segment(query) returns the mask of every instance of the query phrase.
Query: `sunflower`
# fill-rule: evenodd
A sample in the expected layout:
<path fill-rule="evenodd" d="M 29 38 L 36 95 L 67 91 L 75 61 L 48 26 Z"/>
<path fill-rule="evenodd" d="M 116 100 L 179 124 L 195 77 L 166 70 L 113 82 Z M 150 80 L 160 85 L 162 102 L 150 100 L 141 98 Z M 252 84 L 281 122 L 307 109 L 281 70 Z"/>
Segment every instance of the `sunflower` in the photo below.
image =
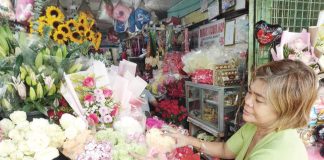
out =
<path fill-rule="evenodd" d="M 38 18 L 38 22 L 45 22 L 46 24 L 47 21 L 45 16 L 42 16 Z"/>
<path fill-rule="evenodd" d="M 70 31 L 71 33 L 70 28 L 68 25 L 69 24 L 61 24 L 58 26 L 58 30 L 61 31 L 63 31 L 69 38 L 70 35 Z"/>
<path fill-rule="evenodd" d="M 64 44 L 65 41 L 67 41 L 67 37 L 65 33 L 64 32 L 59 30 L 55 30 L 53 35 L 53 39 L 59 44 Z"/>
<path fill-rule="evenodd" d="M 80 32 L 76 31 L 72 32 L 72 34 L 70 35 L 70 39 L 72 42 L 79 43 L 83 43 L 82 34 Z"/>
<path fill-rule="evenodd" d="M 48 20 L 47 20 L 49 25 L 52 26 L 53 26 L 56 30 L 61 23 L 62 25 L 62 21 L 60 19 L 56 18 L 48 18 Z"/>
<path fill-rule="evenodd" d="M 78 22 L 84 25 L 88 25 L 88 21 L 86 16 L 83 15 L 79 15 L 78 20 Z"/>
<path fill-rule="evenodd" d="M 97 32 L 95 36 L 96 37 L 95 40 L 95 46 L 94 46 L 96 50 L 98 50 L 100 46 L 102 38 L 102 36 L 101 32 Z"/>
<path fill-rule="evenodd" d="M 29 24 L 29 33 L 33 33 L 36 32 L 33 28 L 34 22 L 30 21 Z"/>
<path fill-rule="evenodd" d="M 95 38 L 95 33 L 91 30 L 88 28 L 85 32 L 85 34 L 84 34 L 86 38 L 90 41 L 94 40 Z"/>
<path fill-rule="evenodd" d="M 46 23 L 44 22 L 38 22 L 39 24 L 37 30 L 39 33 L 39 34 L 43 36 L 44 34 L 44 28 L 46 25 Z"/>
<path fill-rule="evenodd" d="M 47 7 L 46 12 L 46 17 L 49 18 L 56 18 L 62 20 L 64 20 L 64 15 L 60 9 L 58 7 L 54 6 L 49 6 L 51 7 Z"/>
<path fill-rule="evenodd" d="M 86 32 L 87 27 L 83 24 L 79 23 L 77 26 L 77 29 L 76 30 L 82 34 L 84 34 L 85 30 Z"/>
<path fill-rule="evenodd" d="M 71 20 L 66 21 L 66 23 L 69 27 L 71 31 L 73 29 L 76 28 L 77 24 L 77 22 L 73 19 L 69 19 Z"/>

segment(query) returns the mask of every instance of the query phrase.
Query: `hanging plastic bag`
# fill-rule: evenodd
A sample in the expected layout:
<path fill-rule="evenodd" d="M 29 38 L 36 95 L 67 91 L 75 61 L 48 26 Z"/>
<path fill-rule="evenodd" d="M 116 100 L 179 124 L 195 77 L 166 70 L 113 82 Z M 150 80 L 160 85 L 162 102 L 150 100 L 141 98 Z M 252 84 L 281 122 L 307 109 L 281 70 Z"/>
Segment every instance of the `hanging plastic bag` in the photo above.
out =
<path fill-rule="evenodd" d="M 113 4 L 109 1 L 110 2 L 105 2 L 101 5 L 98 16 L 98 19 L 101 20 L 111 23 L 113 23 L 113 13 L 114 7 L 113 9 Z"/>
<path fill-rule="evenodd" d="M 129 24 L 129 29 L 128 27 L 129 32 L 134 33 L 136 30 L 135 22 L 136 24 L 135 15 L 135 11 L 133 11 L 130 15 L 128 20 Z"/>
<path fill-rule="evenodd" d="M 113 14 L 113 18 L 117 20 L 122 22 L 126 22 L 128 19 L 132 11 L 133 10 L 122 3 L 120 2 L 114 7 Z"/>
<path fill-rule="evenodd" d="M 10 0 L 3 0 L 0 4 L 0 18 L 8 18 L 12 20 L 16 19 L 15 18 L 15 15 L 13 11 L 13 7 L 12 4 Z"/>
<path fill-rule="evenodd" d="M 118 20 L 115 20 L 115 30 L 118 34 L 119 33 L 125 32 L 127 28 L 126 23 L 123 22 Z"/>
<path fill-rule="evenodd" d="M 144 25 L 150 22 L 151 16 L 149 12 L 141 8 L 137 8 L 135 11 L 135 21 L 136 27 L 140 30 L 142 30 L 143 26 Z"/>
<path fill-rule="evenodd" d="M 34 0 L 18 0 L 15 8 L 16 15 L 15 16 L 17 21 L 20 22 L 24 22 L 28 21 L 31 16 L 32 16 L 32 12 L 34 4 Z"/>

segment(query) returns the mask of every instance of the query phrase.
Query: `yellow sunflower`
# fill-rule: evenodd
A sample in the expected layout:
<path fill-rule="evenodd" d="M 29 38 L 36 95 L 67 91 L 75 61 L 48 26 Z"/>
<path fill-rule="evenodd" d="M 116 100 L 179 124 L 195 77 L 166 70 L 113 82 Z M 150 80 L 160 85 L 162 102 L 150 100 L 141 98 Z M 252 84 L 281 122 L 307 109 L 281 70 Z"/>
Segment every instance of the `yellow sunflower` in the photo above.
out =
<path fill-rule="evenodd" d="M 46 25 L 46 23 L 44 22 L 37 22 L 39 23 L 37 31 L 39 32 L 39 34 L 43 36 L 44 34 L 44 28 Z"/>
<path fill-rule="evenodd" d="M 51 7 L 47 7 L 46 12 L 46 17 L 49 18 L 56 18 L 62 20 L 64 20 L 64 15 L 60 9 L 58 7 L 54 6 L 49 6 Z"/>
<path fill-rule="evenodd" d="M 84 34 L 87 28 L 84 24 L 78 23 L 77 25 L 77 29 L 76 30 L 82 34 Z"/>
<path fill-rule="evenodd" d="M 29 24 L 29 33 L 33 33 L 36 32 L 33 28 L 34 22 L 30 21 Z"/>
<path fill-rule="evenodd" d="M 86 38 L 90 41 L 94 40 L 95 38 L 95 33 L 91 30 L 88 28 L 85 32 L 85 34 L 84 34 Z"/>
<path fill-rule="evenodd" d="M 47 20 L 45 16 L 42 16 L 38 18 L 38 22 L 45 22 L 46 24 Z"/>
<path fill-rule="evenodd" d="M 62 24 L 62 21 L 60 19 L 56 18 L 48 18 L 47 20 L 49 25 L 52 26 L 53 26 L 53 28 L 57 29 L 60 24 Z"/>
<path fill-rule="evenodd" d="M 95 46 L 94 46 L 96 50 L 98 50 L 100 46 L 102 40 L 102 36 L 101 32 L 97 32 L 95 36 L 96 38 L 95 42 Z"/>
<path fill-rule="evenodd" d="M 53 36 L 54 41 L 55 41 L 59 44 L 64 44 L 65 41 L 67 41 L 67 37 L 65 33 L 63 31 L 55 30 Z"/>
<path fill-rule="evenodd" d="M 72 30 L 76 28 L 77 24 L 77 22 L 73 19 L 69 19 L 71 20 L 66 21 L 66 23 L 69 27 L 71 31 Z"/>
<path fill-rule="evenodd" d="M 80 43 L 78 44 L 83 43 L 82 34 L 80 32 L 76 31 L 72 32 L 72 34 L 70 36 L 70 40 L 73 42 L 78 43 Z"/>
<path fill-rule="evenodd" d="M 68 37 L 69 37 L 71 33 L 70 28 L 68 25 L 69 24 L 61 24 L 58 26 L 58 30 L 61 31 L 63 31 L 67 36 Z"/>

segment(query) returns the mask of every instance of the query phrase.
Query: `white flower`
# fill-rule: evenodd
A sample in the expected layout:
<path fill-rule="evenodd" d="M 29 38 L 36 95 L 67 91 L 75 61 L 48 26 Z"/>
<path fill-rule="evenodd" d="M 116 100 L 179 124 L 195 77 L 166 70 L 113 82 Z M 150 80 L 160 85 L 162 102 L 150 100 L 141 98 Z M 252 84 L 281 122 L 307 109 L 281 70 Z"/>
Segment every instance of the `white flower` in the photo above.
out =
<path fill-rule="evenodd" d="M 47 133 L 41 132 L 31 131 L 26 134 L 27 144 L 31 151 L 37 152 L 42 150 L 48 147 L 49 143 L 50 143 L 50 139 L 49 138 L 46 134 Z"/>
<path fill-rule="evenodd" d="M 105 101 L 105 97 L 102 93 L 101 95 L 96 95 L 95 97 L 97 102 L 102 103 Z"/>
<path fill-rule="evenodd" d="M 55 148 L 51 147 L 47 147 L 49 148 L 46 148 L 40 151 L 35 153 L 35 157 L 34 155 L 35 160 L 50 160 L 55 158 L 59 156 L 59 151 Z"/>
<path fill-rule="evenodd" d="M 24 83 L 21 83 L 17 85 L 16 89 L 18 92 L 18 94 L 22 100 L 25 100 L 26 98 L 26 87 Z"/>
<path fill-rule="evenodd" d="M 74 121 L 75 123 L 76 117 L 72 116 L 71 114 L 65 113 L 64 113 L 59 121 L 60 121 L 60 123 L 64 130 L 65 129 L 66 129 L 70 127 L 73 123 Z"/>
<path fill-rule="evenodd" d="M 16 160 L 22 160 L 24 156 L 24 154 L 23 153 L 19 151 L 16 151 L 10 154 L 10 158 Z"/>
<path fill-rule="evenodd" d="M 30 156 L 34 154 L 34 151 L 31 151 L 29 147 L 28 146 L 26 141 L 22 141 L 18 143 L 18 150 L 24 153 L 24 155 L 26 155 Z"/>
<path fill-rule="evenodd" d="M 26 112 L 22 111 L 16 111 L 10 114 L 10 118 L 14 124 L 18 124 L 27 120 L 27 117 Z"/>
<path fill-rule="evenodd" d="M 16 147 L 14 143 L 12 142 L 14 141 L 8 140 L 4 140 L 0 142 L 0 157 L 6 157 L 10 155 L 12 153 L 16 151 Z"/>
<path fill-rule="evenodd" d="M 82 118 L 78 117 L 79 118 L 76 118 L 74 125 L 80 132 L 81 130 L 81 132 L 86 130 L 87 128 L 87 124 Z"/>
<path fill-rule="evenodd" d="M 12 122 L 12 121 L 6 118 L 4 120 L 3 118 L 0 122 L 0 127 L 2 131 L 3 129 L 4 134 L 7 135 L 8 134 L 10 130 L 12 130 L 15 126 Z"/>
<path fill-rule="evenodd" d="M 24 134 L 20 132 L 16 128 L 12 130 L 11 130 L 8 135 L 10 139 L 11 138 L 13 141 L 18 142 L 25 140 L 24 139 Z"/>
<path fill-rule="evenodd" d="M 22 160 L 34 160 L 34 158 L 29 156 L 25 156 L 25 158 L 24 156 Z"/>
<path fill-rule="evenodd" d="M 112 118 L 110 115 L 106 115 L 102 117 L 101 120 L 103 123 L 111 123 L 113 119 Z"/>
<path fill-rule="evenodd" d="M 109 110 L 108 107 L 100 107 L 99 110 L 100 115 L 103 116 L 109 114 Z"/>
<path fill-rule="evenodd" d="M 65 137 L 66 137 L 71 140 L 72 139 L 74 139 L 78 134 L 78 130 L 77 129 L 73 127 L 70 127 L 66 129 L 64 133 L 65 133 Z"/>
<path fill-rule="evenodd" d="M 54 82 L 54 79 L 52 77 L 48 76 L 47 75 L 44 79 L 45 84 L 48 89 L 50 89 L 52 86 Z"/>
<path fill-rule="evenodd" d="M 46 131 L 47 134 L 50 138 L 50 142 L 49 146 L 52 147 L 58 148 L 62 146 L 64 142 L 64 141 L 66 138 L 63 131 L 60 127 L 61 126 L 55 125 L 57 124 L 53 124 L 49 126 L 48 127 Z"/>
<path fill-rule="evenodd" d="M 30 130 L 30 123 L 27 121 L 23 121 L 25 122 L 22 122 L 16 125 L 15 129 L 19 130 L 21 132 L 26 132 Z"/>
<path fill-rule="evenodd" d="M 49 124 L 48 120 L 47 120 L 43 118 L 34 118 L 32 122 L 30 124 L 30 129 L 33 131 L 44 132 L 50 124 Z"/>

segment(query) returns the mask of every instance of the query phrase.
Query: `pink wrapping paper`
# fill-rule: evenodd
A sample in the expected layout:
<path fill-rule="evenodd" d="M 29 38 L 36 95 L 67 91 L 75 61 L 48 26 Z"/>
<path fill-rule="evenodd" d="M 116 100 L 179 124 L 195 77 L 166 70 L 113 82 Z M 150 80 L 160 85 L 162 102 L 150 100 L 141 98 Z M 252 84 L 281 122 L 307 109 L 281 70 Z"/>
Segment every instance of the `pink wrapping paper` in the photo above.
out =
<path fill-rule="evenodd" d="M 127 71 L 132 75 L 135 76 L 137 64 L 126 60 L 124 60 L 120 62 L 118 70 L 119 75 L 123 76 L 125 75 Z"/>
<path fill-rule="evenodd" d="M 15 17 L 16 15 L 16 20 L 19 22 L 24 22 L 28 21 L 31 16 L 32 16 L 32 12 L 34 3 L 34 0 L 19 0 L 16 2 L 16 6 L 15 10 L 16 14 Z"/>

